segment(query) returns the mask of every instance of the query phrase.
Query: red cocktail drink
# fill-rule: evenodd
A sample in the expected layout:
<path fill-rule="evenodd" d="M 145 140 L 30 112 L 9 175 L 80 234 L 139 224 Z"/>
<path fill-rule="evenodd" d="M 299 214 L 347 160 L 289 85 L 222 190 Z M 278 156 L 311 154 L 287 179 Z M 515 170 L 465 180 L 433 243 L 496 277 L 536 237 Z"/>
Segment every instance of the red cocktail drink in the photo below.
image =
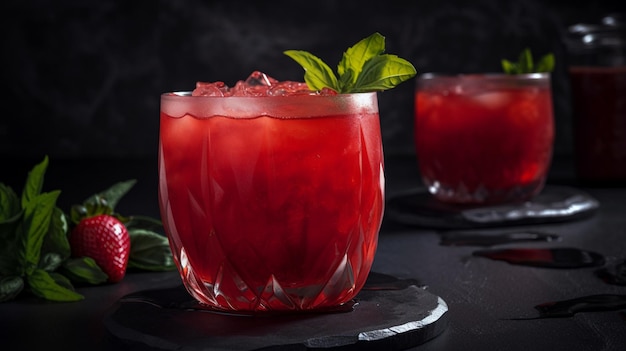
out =
<path fill-rule="evenodd" d="M 418 78 L 415 108 L 415 141 L 420 170 L 424 183 L 436 198 L 445 202 L 471 204 L 491 204 L 522 201 L 532 198 L 543 188 L 551 160 L 554 135 L 554 126 L 549 74 L 510 75 L 496 74 L 492 75 L 470 75 L 448 76 L 424 75 Z"/>
<path fill-rule="evenodd" d="M 283 96 L 198 96 L 170 93 L 161 96 L 159 164 L 160 185 L 159 194 L 163 221 L 177 265 L 188 291 L 199 301 L 215 309 L 237 311 L 298 311 L 337 306 L 352 299 L 364 284 L 373 262 L 384 205 L 383 155 L 376 93 L 325 95 L 303 93 Z M 249 91 L 264 89 L 252 86 Z M 252 95 L 266 95 L 257 91 Z"/>

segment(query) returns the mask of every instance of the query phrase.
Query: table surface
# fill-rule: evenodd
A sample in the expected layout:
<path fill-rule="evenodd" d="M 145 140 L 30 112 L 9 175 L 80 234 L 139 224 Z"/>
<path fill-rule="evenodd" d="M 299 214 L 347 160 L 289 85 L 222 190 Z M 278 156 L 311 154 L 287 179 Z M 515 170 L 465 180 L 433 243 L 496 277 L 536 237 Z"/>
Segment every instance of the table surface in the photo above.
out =
<path fill-rule="evenodd" d="M 465 246 L 443 246 L 440 242 L 443 231 L 404 225 L 385 217 L 379 239 L 378 249 L 373 267 L 374 271 L 408 279 L 417 279 L 430 292 L 443 298 L 448 306 L 449 325 L 441 335 L 414 350 L 626 350 L 626 310 L 578 313 L 570 318 L 522 319 L 539 316 L 535 306 L 543 303 L 599 294 L 626 294 L 626 286 L 606 284 L 593 273 L 598 268 L 554 269 L 514 265 L 471 255 L 481 247 Z M 77 350 L 114 350 L 101 320 L 122 296 L 142 290 L 173 287 L 181 283 L 177 272 L 130 272 L 120 283 L 91 287 L 80 287 L 78 291 L 86 297 L 83 301 L 68 303 L 47 302 L 26 296 L 0 304 L 0 343 L 26 350 L 54 349 Z M 158 216 L 156 160 L 107 160 L 77 161 L 52 159 L 49 164 L 43 190 L 62 189 L 58 204 L 63 209 L 119 181 L 134 178 L 139 182 L 118 204 L 120 213 Z M 535 230 L 559 235 L 560 241 L 510 244 L 500 246 L 543 248 L 570 247 L 598 252 L 605 257 L 607 266 L 626 260 L 626 187 L 580 187 L 599 201 L 600 207 L 591 217 L 575 221 L 531 226 L 471 230 L 472 233 L 496 234 L 524 230 Z M 387 196 L 392 196 L 419 185 L 417 166 L 411 156 L 403 156 L 386 159 Z M 10 160 L 0 172 L 0 180 L 20 192 L 28 170 L 38 161 Z M 568 183 L 567 174 L 553 171 L 548 184 Z"/>

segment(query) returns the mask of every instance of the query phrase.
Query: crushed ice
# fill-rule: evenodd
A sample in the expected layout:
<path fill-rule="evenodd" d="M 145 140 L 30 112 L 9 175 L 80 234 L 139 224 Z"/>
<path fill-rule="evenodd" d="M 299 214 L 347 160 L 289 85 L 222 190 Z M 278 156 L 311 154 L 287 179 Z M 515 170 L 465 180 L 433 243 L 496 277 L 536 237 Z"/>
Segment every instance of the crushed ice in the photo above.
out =
<path fill-rule="evenodd" d="M 293 81 L 279 81 L 259 71 L 255 71 L 244 81 L 239 81 L 232 87 L 227 86 L 224 82 L 219 81 L 215 82 L 197 82 L 196 87 L 191 94 L 194 96 L 216 96 L 220 97 L 231 96 L 281 96 L 304 95 L 335 95 L 338 93 L 329 88 L 325 88 L 320 91 L 313 91 L 309 89 L 306 83 Z"/>

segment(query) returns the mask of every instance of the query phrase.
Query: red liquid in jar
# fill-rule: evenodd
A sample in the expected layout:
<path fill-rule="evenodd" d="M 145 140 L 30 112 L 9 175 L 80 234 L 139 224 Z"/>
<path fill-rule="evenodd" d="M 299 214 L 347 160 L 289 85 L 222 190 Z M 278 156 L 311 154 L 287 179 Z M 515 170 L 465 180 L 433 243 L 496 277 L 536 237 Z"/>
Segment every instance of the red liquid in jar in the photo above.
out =
<path fill-rule="evenodd" d="M 574 121 L 575 153 L 577 176 L 583 181 L 592 183 L 599 182 L 626 182 L 626 66 L 618 67 L 589 67 L 575 66 L 570 68 L 571 95 Z"/>
<path fill-rule="evenodd" d="M 551 92 L 548 84 L 530 88 L 514 87 L 501 87 L 494 90 L 472 94 L 453 89 L 421 89 L 416 94 L 415 119 L 415 141 L 420 170 L 426 186 L 433 188 L 435 197 L 443 201 L 459 203 L 497 203 L 530 199 L 542 189 L 551 160 L 554 135 L 554 127 Z"/>

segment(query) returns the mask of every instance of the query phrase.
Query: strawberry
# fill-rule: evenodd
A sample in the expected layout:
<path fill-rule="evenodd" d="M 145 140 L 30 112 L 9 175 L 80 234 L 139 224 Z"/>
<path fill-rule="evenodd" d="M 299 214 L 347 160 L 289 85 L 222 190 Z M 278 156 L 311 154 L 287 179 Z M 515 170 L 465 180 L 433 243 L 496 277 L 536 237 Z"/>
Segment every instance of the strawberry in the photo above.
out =
<path fill-rule="evenodd" d="M 119 281 L 125 276 L 130 254 L 130 237 L 126 227 L 123 223 L 112 215 L 102 214 L 84 218 L 73 228 L 69 240 L 73 257 L 91 257 L 108 276 L 108 281 L 113 283 Z"/>

